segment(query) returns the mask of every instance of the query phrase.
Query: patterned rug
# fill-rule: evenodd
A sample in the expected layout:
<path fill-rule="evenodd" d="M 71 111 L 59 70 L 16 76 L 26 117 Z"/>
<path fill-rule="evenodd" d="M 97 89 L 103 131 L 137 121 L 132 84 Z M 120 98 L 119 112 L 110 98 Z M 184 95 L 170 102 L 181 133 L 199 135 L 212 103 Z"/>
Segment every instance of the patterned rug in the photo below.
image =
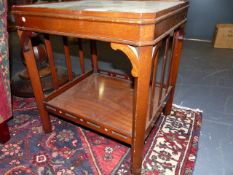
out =
<path fill-rule="evenodd" d="M 126 175 L 130 174 L 130 148 L 122 144 L 77 126 L 73 124 L 57 118 L 51 117 L 53 128 L 53 132 L 49 134 L 44 134 L 41 125 L 35 105 L 34 99 L 14 98 L 14 118 L 8 122 L 11 134 L 11 140 L 4 145 L 0 144 L 0 174 L 3 175 L 86 175 L 93 175 L 97 174 L 104 175 L 116 174 L 121 175 Z M 201 122 L 201 112 L 173 107 L 173 110 L 170 116 L 161 116 L 146 143 L 144 154 L 143 169 L 142 174 L 147 175 L 188 175 L 192 174 L 197 154 Z"/>

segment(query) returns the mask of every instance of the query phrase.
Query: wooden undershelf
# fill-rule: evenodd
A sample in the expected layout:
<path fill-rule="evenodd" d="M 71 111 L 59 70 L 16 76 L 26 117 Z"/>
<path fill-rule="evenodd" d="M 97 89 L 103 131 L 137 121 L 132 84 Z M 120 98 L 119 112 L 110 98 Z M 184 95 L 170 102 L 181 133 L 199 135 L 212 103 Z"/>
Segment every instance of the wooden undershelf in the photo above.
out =
<path fill-rule="evenodd" d="M 131 144 L 132 135 L 133 111 L 133 98 L 134 90 L 132 87 L 132 82 L 127 80 L 110 77 L 96 73 L 89 76 L 64 92 L 48 101 L 44 102 L 47 110 L 58 115 L 73 121 L 87 127 L 100 132 L 127 143 Z M 155 98 L 154 105 L 156 106 L 158 103 L 158 89 L 156 88 Z M 146 128 L 149 129 L 151 121 L 147 121 Z M 152 113 L 155 115 L 156 110 Z M 157 110 L 157 107 L 154 108 Z"/>
<path fill-rule="evenodd" d="M 132 131 L 133 101 L 133 90 L 131 87 L 131 82 L 98 74 L 93 74 L 91 75 L 63 93 L 54 98 L 46 103 L 46 108 L 50 111 L 67 118 L 72 119 L 76 122 L 98 131 L 103 131 L 107 135 L 115 135 L 115 138 L 119 139 L 119 137 L 123 139 L 123 141 L 127 140 L 131 143 Z"/>

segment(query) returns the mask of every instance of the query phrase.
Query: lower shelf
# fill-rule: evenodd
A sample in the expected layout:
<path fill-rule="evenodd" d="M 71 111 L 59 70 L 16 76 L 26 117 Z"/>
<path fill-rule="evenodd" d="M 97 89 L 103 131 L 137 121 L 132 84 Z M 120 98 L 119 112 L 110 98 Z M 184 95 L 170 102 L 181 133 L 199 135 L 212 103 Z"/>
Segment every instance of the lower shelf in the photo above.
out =
<path fill-rule="evenodd" d="M 131 144 L 132 130 L 133 102 L 133 91 L 134 91 L 131 87 L 131 83 L 130 81 L 113 78 L 105 76 L 98 74 L 93 74 L 88 77 L 61 94 L 49 101 L 45 103 L 48 111 L 52 112 L 81 124 L 95 130 L 127 143 Z"/>
<path fill-rule="evenodd" d="M 106 76 L 96 73 L 97 74 L 92 74 L 59 95 L 46 102 L 45 103 L 46 109 L 51 112 L 80 124 L 94 130 L 126 143 L 131 144 L 132 138 L 133 109 L 133 100 L 134 90 L 130 81 Z M 156 86 L 155 91 L 153 105 L 149 102 L 148 109 L 148 114 L 146 124 L 146 132 L 148 133 L 154 122 L 156 118 L 150 117 L 148 115 L 154 116 L 160 114 L 161 108 L 158 102 L 159 92 L 159 88 Z M 162 89 L 162 97 L 166 97 L 166 90 Z M 155 109 L 150 114 L 150 105 Z M 149 100 L 150 101 L 151 96 L 151 92 Z"/>

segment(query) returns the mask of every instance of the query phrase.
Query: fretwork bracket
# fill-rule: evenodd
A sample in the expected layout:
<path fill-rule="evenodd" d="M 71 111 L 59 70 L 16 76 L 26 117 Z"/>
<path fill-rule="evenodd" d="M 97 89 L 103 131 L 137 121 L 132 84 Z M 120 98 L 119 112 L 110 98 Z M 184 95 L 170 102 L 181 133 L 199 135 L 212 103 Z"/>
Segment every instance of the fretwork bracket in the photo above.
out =
<path fill-rule="evenodd" d="M 119 50 L 126 54 L 126 55 L 129 59 L 132 65 L 132 69 L 131 72 L 132 76 L 137 77 L 138 77 L 139 73 L 139 61 L 137 48 L 134 47 L 129 45 L 115 43 L 111 43 L 111 46 L 113 50 Z"/>
<path fill-rule="evenodd" d="M 114 50 L 119 50 L 123 52 L 129 59 L 132 65 L 132 69 L 131 72 L 132 76 L 137 77 L 138 77 L 140 69 L 140 63 L 138 50 L 139 50 L 138 48 L 133 46 L 122 44 L 115 43 L 111 43 L 111 48 Z M 153 59 L 154 55 L 157 51 L 160 46 L 161 43 L 160 43 L 157 45 L 153 46 L 152 51 L 152 57 Z"/>

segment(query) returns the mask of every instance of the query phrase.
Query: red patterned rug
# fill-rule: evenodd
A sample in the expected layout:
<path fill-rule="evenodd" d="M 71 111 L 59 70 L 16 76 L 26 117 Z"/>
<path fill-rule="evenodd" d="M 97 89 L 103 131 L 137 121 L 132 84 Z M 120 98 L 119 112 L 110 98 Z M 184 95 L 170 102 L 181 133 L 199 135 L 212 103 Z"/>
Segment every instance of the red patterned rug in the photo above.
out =
<path fill-rule="evenodd" d="M 14 98 L 14 118 L 8 122 L 11 134 L 11 140 L 7 143 L 3 145 L 0 144 L 0 175 L 76 175 L 96 175 L 94 174 L 105 175 L 115 174 L 122 175 L 126 175 L 130 174 L 130 148 L 112 140 L 57 118 L 51 117 L 53 128 L 53 132 L 49 134 L 44 134 L 41 125 L 33 99 L 28 99 Z M 144 154 L 143 169 L 142 174 L 147 175 L 188 175 L 192 174 L 197 154 L 201 122 L 201 112 L 174 107 L 170 116 L 161 116 L 146 143 Z"/>

